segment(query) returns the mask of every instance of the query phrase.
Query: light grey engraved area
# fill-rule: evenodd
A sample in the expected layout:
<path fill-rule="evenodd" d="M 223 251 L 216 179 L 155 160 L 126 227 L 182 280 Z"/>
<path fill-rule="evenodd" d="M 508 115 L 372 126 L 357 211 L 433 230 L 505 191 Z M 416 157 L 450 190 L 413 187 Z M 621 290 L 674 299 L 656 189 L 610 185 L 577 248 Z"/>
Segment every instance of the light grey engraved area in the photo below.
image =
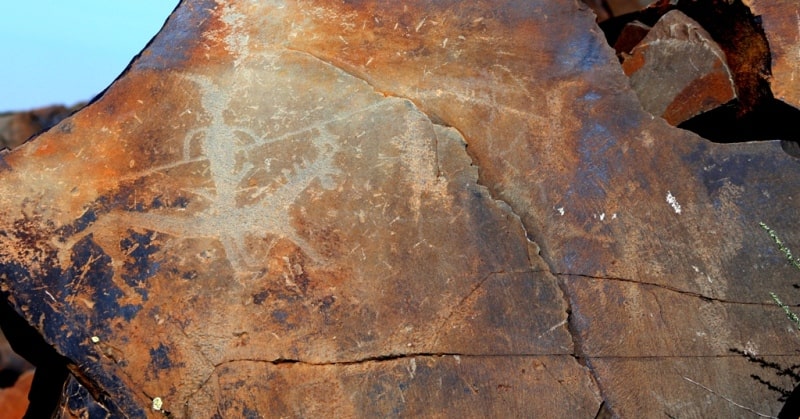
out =
<path fill-rule="evenodd" d="M 393 112 L 411 105 L 400 99 L 382 97 L 366 83 L 303 53 L 287 52 L 268 58 L 268 65 L 237 67 L 235 77 L 213 78 L 194 73 L 184 76 L 196 85 L 202 107 L 201 126 L 189 131 L 182 140 L 176 139 L 183 151 L 181 161 L 168 165 L 164 170 L 186 164 L 202 163 L 203 170 L 192 183 L 199 186 L 179 189 L 192 200 L 204 202 L 200 211 L 166 211 L 153 209 L 148 212 L 118 211 L 104 215 L 80 236 L 110 225 L 127 225 L 170 235 L 176 238 L 213 238 L 218 240 L 234 270 L 240 273 L 263 271 L 263 261 L 255 260 L 245 244 L 254 239 L 263 239 L 267 251 L 281 238 L 291 240 L 318 263 L 325 263 L 314 247 L 298 234 L 292 223 L 292 207 L 304 193 L 336 190 L 347 176 L 336 164 L 336 156 L 349 140 L 339 136 L 364 134 L 342 130 L 354 116 Z M 385 140 L 401 150 L 423 139 L 395 138 L 392 133 Z M 152 167 L 140 172 L 143 177 L 162 172 L 159 167 Z M 307 78 L 295 73 L 305 70 Z"/>

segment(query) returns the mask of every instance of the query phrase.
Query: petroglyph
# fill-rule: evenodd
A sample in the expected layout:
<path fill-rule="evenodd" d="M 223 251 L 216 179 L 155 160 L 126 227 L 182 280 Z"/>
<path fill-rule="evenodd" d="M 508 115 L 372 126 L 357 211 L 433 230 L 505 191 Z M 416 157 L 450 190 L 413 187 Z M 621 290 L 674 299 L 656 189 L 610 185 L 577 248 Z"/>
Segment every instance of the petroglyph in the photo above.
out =
<path fill-rule="evenodd" d="M 376 135 L 385 137 L 384 142 L 370 152 L 376 166 L 393 164 L 414 175 L 402 180 L 410 188 L 409 205 L 415 222 L 419 221 L 423 197 L 442 199 L 446 194 L 446 180 L 440 177 L 436 141 L 430 120 L 405 99 L 382 97 L 365 83 L 305 53 L 290 51 L 260 55 L 257 67 L 266 66 L 278 72 L 288 72 L 303 68 L 311 81 L 293 78 L 289 84 L 264 77 L 263 68 L 253 68 L 252 63 L 243 63 L 236 69 L 237 77 L 222 85 L 201 74 L 184 74 L 197 89 L 200 108 L 184 110 L 201 122 L 181 138 L 166 139 L 180 150 L 179 160 L 127 174 L 121 181 L 133 183 L 142 178 L 169 178 L 155 181 L 164 192 L 184 204 L 142 209 L 135 204 L 101 213 L 90 224 L 73 235 L 55 240 L 62 266 L 69 265 L 72 246 L 88 235 L 126 225 L 136 229 L 157 232 L 179 240 L 210 238 L 219 242 L 227 259 L 237 274 L 264 272 L 266 262 L 257 258 L 268 253 L 278 240 L 289 239 L 317 264 L 326 264 L 325 258 L 297 230 L 297 217 L 305 211 L 302 207 L 295 208 L 298 200 L 341 188 L 348 176 L 336 156 L 346 150 L 362 156 L 362 141 Z M 117 236 L 100 234 L 93 238 L 119 265 L 126 256 L 117 252 Z M 397 126 L 374 128 L 371 121 L 379 114 L 398 114 Z M 323 89 L 332 84 L 338 86 L 337 95 L 333 97 Z M 271 95 L 252 95 L 252 91 L 269 91 Z M 311 108 L 297 106 L 308 102 L 319 104 Z M 248 249 L 255 241 L 259 249 Z"/>
<path fill-rule="evenodd" d="M 322 188 L 331 189 L 337 186 L 333 178 L 340 172 L 331 161 L 339 148 L 332 134 L 326 131 L 325 126 L 335 120 L 319 121 L 296 131 L 275 137 L 268 137 L 244 126 L 232 126 L 227 123 L 224 114 L 230 107 L 230 96 L 245 94 L 241 91 L 225 92 L 211 81 L 201 76 L 189 76 L 198 86 L 202 96 L 202 104 L 210 119 L 208 127 L 190 132 L 184 140 L 184 159 L 192 160 L 191 144 L 199 139 L 201 152 L 208 163 L 206 174 L 211 181 L 207 186 L 186 191 L 207 201 L 207 209 L 189 216 L 162 215 L 157 212 L 126 214 L 126 218 L 139 227 L 168 233 L 180 237 L 217 237 L 224 248 L 228 259 L 238 272 L 260 269 L 244 247 L 249 234 L 256 234 L 261 231 L 288 238 L 314 257 L 319 258 L 308 243 L 296 233 L 292 225 L 288 208 L 315 180 Z M 269 156 L 269 144 L 293 142 L 295 152 L 290 161 L 273 162 L 273 158 Z"/>

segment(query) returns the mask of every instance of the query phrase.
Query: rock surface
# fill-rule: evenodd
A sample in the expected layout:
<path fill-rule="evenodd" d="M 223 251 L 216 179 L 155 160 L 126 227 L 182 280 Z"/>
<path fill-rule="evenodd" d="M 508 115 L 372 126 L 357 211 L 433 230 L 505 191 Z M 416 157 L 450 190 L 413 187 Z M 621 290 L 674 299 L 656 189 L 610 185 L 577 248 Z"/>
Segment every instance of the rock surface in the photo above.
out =
<path fill-rule="evenodd" d="M 798 365 L 797 334 L 767 293 L 795 302 L 797 275 L 757 223 L 771 225 L 790 246 L 800 242 L 795 216 L 800 202 L 800 166 L 774 142 L 727 145 L 711 143 L 643 112 L 589 11 L 571 2 L 409 2 L 216 2 L 199 0 L 182 3 L 153 42 L 102 97 L 42 136 L 3 157 L 0 190 L 4 212 L 0 219 L 0 284 L 10 304 L 70 362 L 70 371 L 114 417 L 170 414 L 174 417 L 301 416 L 449 416 L 594 417 L 599 411 L 622 416 L 738 417 L 756 412 L 775 416 L 794 381 L 769 365 Z"/>

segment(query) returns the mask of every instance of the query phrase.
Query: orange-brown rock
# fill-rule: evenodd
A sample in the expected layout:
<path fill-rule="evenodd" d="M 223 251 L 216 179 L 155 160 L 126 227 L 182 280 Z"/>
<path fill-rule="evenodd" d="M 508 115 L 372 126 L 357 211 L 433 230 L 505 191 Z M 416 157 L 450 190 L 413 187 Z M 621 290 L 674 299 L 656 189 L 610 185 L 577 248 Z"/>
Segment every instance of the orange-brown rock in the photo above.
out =
<path fill-rule="evenodd" d="M 37 139 L 3 156 L 0 227 L 0 285 L 11 307 L 66 358 L 71 374 L 114 416 L 232 417 L 265 416 L 413 416 L 594 417 L 598 413 L 623 416 L 738 417 L 749 414 L 777 415 L 794 382 L 781 369 L 798 363 L 797 333 L 768 295 L 771 290 L 794 304 L 797 274 L 757 223 L 761 220 L 777 230 L 789 246 L 800 243 L 795 216 L 800 200 L 800 166 L 774 142 L 727 145 L 711 143 L 643 112 L 589 11 L 570 1 L 430 2 L 184 1 L 145 51 L 101 98 Z"/>
<path fill-rule="evenodd" d="M 31 370 L 20 375 L 15 384 L 11 387 L 0 389 L 0 414 L 5 419 L 22 419 L 28 407 L 28 393 L 35 373 Z"/>

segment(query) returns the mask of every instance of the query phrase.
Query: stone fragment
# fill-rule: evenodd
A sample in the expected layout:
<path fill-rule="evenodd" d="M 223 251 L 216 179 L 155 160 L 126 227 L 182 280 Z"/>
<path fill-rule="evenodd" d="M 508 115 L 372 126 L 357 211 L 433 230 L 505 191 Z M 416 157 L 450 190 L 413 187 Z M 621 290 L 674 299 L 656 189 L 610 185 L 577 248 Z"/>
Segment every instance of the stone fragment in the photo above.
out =
<path fill-rule="evenodd" d="M 736 98 L 736 88 L 724 54 L 708 33 L 693 20 L 678 10 L 673 10 L 662 16 L 649 32 L 624 60 L 622 65 L 625 73 L 630 77 L 631 85 L 646 110 L 654 115 L 661 116 L 673 125 L 677 125 L 701 113 L 718 107 Z"/>

